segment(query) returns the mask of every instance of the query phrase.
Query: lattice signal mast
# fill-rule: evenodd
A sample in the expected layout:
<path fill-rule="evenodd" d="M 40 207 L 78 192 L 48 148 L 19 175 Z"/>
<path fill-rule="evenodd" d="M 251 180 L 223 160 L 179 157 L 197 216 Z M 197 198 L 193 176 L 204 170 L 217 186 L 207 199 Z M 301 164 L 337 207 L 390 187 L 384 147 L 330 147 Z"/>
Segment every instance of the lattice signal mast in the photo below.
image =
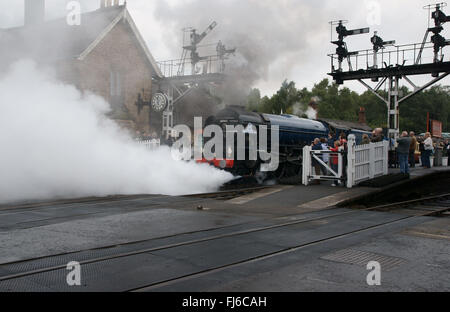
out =
<path fill-rule="evenodd" d="M 441 80 L 450 74 L 450 61 L 445 60 L 443 52 L 444 47 L 450 45 L 450 40 L 445 39 L 441 34 L 444 24 L 450 21 L 450 17 L 441 10 L 447 3 L 439 3 L 425 6 L 429 13 L 428 27 L 422 42 L 418 43 L 402 45 L 395 45 L 395 41 L 385 41 L 375 32 L 373 37 L 371 37 L 372 49 L 349 52 L 343 38 L 349 35 L 368 33 L 368 28 L 357 29 L 349 32 L 343 25 L 344 21 L 330 22 L 332 26 L 337 25 L 338 40 L 331 43 L 338 45 L 335 54 L 330 54 L 331 62 L 331 75 L 338 85 L 348 80 L 357 80 L 366 87 L 386 104 L 388 109 L 387 123 L 389 137 L 396 138 L 399 134 L 399 104 Z M 431 74 L 434 79 L 420 87 L 414 84 L 409 77 L 415 75 L 424 75 Z M 404 79 L 413 87 L 414 91 L 403 97 L 399 92 L 399 79 Z M 380 87 L 388 81 L 388 95 L 386 99 L 378 93 Z M 423 54 L 427 51 L 432 51 L 431 62 L 423 62 Z M 364 79 L 369 79 L 374 82 L 378 82 L 375 87 L 371 87 Z M 344 70 L 342 65 L 345 58 L 348 62 L 348 69 Z M 434 26 L 430 27 L 430 20 L 434 20 Z M 429 42 L 427 41 L 430 33 L 433 34 Z M 337 59 L 338 69 L 333 65 Z"/>

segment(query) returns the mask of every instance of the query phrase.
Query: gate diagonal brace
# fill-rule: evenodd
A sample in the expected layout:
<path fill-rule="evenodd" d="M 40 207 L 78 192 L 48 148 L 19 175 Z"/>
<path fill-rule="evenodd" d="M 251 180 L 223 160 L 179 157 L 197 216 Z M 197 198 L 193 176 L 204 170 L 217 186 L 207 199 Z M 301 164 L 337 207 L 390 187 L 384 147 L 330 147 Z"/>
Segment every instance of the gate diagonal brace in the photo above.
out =
<path fill-rule="evenodd" d="M 317 154 L 313 151 L 311 151 L 311 154 L 313 158 L 314 158 L 323 166 L 333 174 L 333 177 L 337 178 L 341 178 L 338 173 L 337 173 L 333 170 L 326 164 L 317 156 L 314 154 Z M 335 153 L 337 152 L 332 152 Z M 315 176 L 314 174 L 313 177 Z"/>
<path fill-rule="evenodd" d="M 331 176 L 329 175 L 309 175 L 308 178 L 310 180 L 336 180 L 342 181 L 344 176 L 342 171 L 344 166 L 343 160 L 343 156 L 344 152 L 342 151 L 334 152 L 336 151 L 324 150 L 310 150 L 310 159 L 314 158 L 320 164 L 332 174 Z M 336 173 L 328 164 L 324 163 L 321 159 L 316 156 L 318 154 L 337 154 L 338 158 L 338 172 Z"/>

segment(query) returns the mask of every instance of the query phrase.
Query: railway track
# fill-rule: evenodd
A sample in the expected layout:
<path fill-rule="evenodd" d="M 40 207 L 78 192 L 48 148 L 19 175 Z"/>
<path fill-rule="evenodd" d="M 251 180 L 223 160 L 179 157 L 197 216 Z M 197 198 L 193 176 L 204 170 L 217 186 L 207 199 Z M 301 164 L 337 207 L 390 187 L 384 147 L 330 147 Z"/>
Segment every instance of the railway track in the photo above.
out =
<path fill-rule="evenodd" d="M 63 206 L 68 205 L 74 205 L 96 203 L 101 203 L 112 202 L 145 198 L 149 198 L 151 195 L 113 195 L 115 196 L 97 197 L 89 197 L 70 199 L 64 199 L 48 201 L 36 202 L 25 203 L 15 204 L 6 204 L 0 205 L 0 211 L 16 210 L 31 209 L 59 205 Z M 152 198 L 156 198 L 153 195 Z"/>
<path fill-rule="evenodd" d="M 54 216 L 41 218 L 36 217 L 9 225 L 0 225 L 0 231 L 15 228 L 22 229 L 31 228 L 36 226 L 49 224 L 54 221 L 63 221 L 70 220 L 74 218 L 85 218 L 90 216 L 101 215 L 106 213 L 134 212 L 167 204 L 167 200 L 168 196 L 156 195 L 132 195 L 128 196 L 122 195 L 120 196 L 111 196 L 100 198 L 95 197 L 78 199 L 65 200 L 61 200 L 49 202 L 29 203 L 21 205 L 9 206 L 3 206 L 0 210 L 0 217 L 8 217 L 19 214 L 28 213 L 39 212 L 43 209 L 47 211 L 60 211 Z M 173 204 L 181 203 L 195 207 L 201 211 L 203 208 L 203 203 L 208 200 L 226 200 L 259 191 L 269 186 L 264 187 L 240 188 L 210 193 L 185 195 L 176 197 L 170 197 L 170 203 Z M 115 211 L 112 212 L 108 204 L 120 204 L 115 206 Z M 93 206 L 91 210 L 81 209 L 81 213 L 76 213 L 78 209 L 83 208 Z M 61 211 L 67 211 L 67 213 L 61 213 Z"/>
<path fill-rule="evenodd" d="M 303 248 L 378 228 L 419 216 L 441 215 L 450 209 L 450 194 L 429 197 L 356 210 L 347 210 L 343 212 L 332 213 L 322 216 L 285 222 L 277 222 L 271 225 L 251 227 L 243 230 L 233 230 L 231 225 L 220 229 L 228 228 L 232 231 L 218 234 L 214 233 L 218 228 L 173 235 L 173 237 L 180 237 L 190 234 L 206 233 L 211 234 L 201 238 L 191 239 L 182 239 L 177 242 L 145 248 L 132 245 L 154 242 L 157 238 L 120 245 L 89 250 L 93 255 L 78 262 L 83 266 L 97 264 L 119 259 L 132 259 L 130 257 L 179 248 L 183 248 L 203 243 L 215 244 L 226 238 L 238 239 L 247 235 L 261 232 L 277 230 L 281 231 L 290 227 L 358 213 L 362 211 L 386 211 L 398 213 L 396 218 L 370 225 L 342 231 L 329 236 L 294 245 L 274 251 L 260 254 L 233 262 L 224 264 L 187 274 L 127 289 L 131 291 L 142 291 L 151 290 L 162 286 L 226 269 L 295 251 Z M 34 259 L 0 265 L 3 272 L 7 272 L 13 266 L 22 266 L 24 270 L 6 274 L 0 275 L 0 289 L 3 282 L 24 278 L 41 274 L 49 274 L 66 269 L 67 259 L 74 258 L 83 251 L 79 252 Z M 53 265 L 46 265 L 47 261 L 42 261 L 41 265 L 35 265 L 32 270 L 26 268 L 33 267 L 33 262 L 52 258 Z M 125 251 L 120 249 L 125 246 L 133 250 Z M 228 191 L 212 195 L 213 197 L 217 195 L 228 193 Z M 109 248 L 110 254 L 102 253 Z"/>
<path fill-rule="evenodd" d="M 272 187 L 270 186 L 258 186 L 256 187 L 249 187 L 239 188 L 221 191 L 209 193 L 205 193 L 186 195 L 183 197 L 196 198 L 210 199 L 223 200 L 227 200 L 252 193 Z"/>
<path fill-rule="evenodd" d="M 139 195 L 118 195 L 102 197 L 90 197 L 71 199 L 65 199 L 50 201 L 35 202 L 16 204 L 6 204 L 0 205 L 0 211 L 19 210 L 31 209 L 52 206 L 61 206 L 74 205 L 98 203 L 103 203 L 125 201 L 143 199 L 156 199 L 165 198 L 168 196 L 163 195 L 137 194 Z M 229 199 L 254 192 L 271 187 L 272 186 L 259 186 L 255 187 L 241 187 L 233 189 L 207 193 L 200 193 L 181 195 L 177 197 L 184 198 L 220 199 L 224 200 Z"/>
<path fill-rule="evenodd" d="M 450 210 L 450 193 L 438 195 L 423 197 L 422 198 L 398 202 L 366 208 L 362 210 L 386 211 L 410 215 L 413 216 L 446 216 L 448 211 Z"/>

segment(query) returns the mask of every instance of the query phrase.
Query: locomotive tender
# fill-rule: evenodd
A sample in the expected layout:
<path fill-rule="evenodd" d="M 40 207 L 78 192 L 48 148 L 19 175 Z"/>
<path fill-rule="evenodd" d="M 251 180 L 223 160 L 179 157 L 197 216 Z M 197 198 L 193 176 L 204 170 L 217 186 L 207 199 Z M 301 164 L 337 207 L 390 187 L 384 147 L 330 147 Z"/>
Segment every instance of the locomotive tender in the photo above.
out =
<path fill-rule="evenodd" d="M 270 177 L 281 180 L 286 178 L 301 177 L 302 159 L 303 147 L 307 145 L 311 145 L 315 138 L 328 138 L 329 132 L 333 136 L 332 140 L 338 140 L 341 133 L 350 134 L 354 134 L 356 138 L 357 143 L 359 143 L 364 133 L 371 134 L 366 130 L 350 128 L 328 121 L 322 121 L 300 118 L 297 116 L 285 114 L 279 115 L 251 112 L 240 106 L 229 106 L 206 119 L 205 126 L 214 125 L 220 126 L 223 131 L 223 135 L 226 136 L 227 125 L 232 126 L 242 125 L 246 129 L 255 129 L 259 139 L 259 132 L 260 126 L 266 126 L 268 130 L 267 138 L 269 142 L 267 144 L 268 151 L 270 154 L 271 141 L 270 143 L 271 134 L 270 133 L 272 126 L 278 126 L 279 130 L 279 165 L 277 170 L 273 172 L 263 172 L 260 165 L 265 162 L 258 157 L 257 160 L 250 160 L 248 142 L 249 138 L 247 133 L 245 139 L 245 160 L 237 160 L 237 134 L 235 133 L 234 147 L 224 146 L 223 149 L 225 158 L 218 156 L 210 161 L 203 158 L 202 162 L 206 162 L 230 172 L 236 175 L 251 175 L 257 177 L 258 180 L 264 180 Z M 203 138 L 206 142 L 211 138 Z"/>

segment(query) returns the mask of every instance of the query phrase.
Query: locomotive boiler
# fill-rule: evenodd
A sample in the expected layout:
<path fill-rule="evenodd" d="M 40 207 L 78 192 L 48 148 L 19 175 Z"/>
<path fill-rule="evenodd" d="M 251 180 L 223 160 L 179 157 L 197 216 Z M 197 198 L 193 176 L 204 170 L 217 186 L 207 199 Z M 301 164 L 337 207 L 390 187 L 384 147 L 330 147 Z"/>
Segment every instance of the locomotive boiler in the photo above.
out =
<path fill-rule="evenodd" d="M 292 115 L 285 114 L 279 115 L 251 112 L 240 106 L 229 106 L 206 119 L 205 126 L 214 125 L 219 126 L 223 133 L 223 155 L 217 155 L 212 159 L 203 158 L 202 162 L 208 163 L 237 175 L 244 176 L 248 175 L 253 176 L 260 182 L 269 178 L 275 178 L 281 181 L 300 179 L 302 171 L 302 159 L 303 147 L 312 143 L 315 138 L 328 138 L 331 132 L 331 141 L 338 140 L 340 133 L 355 134 L 358 143 L 364 133 L 371 134 L 368 130 L 351 128 L 344 126 L 339 122 L 311 120 Z M 278 159 L 278 167 L 272 171 L 261 170 L 267 161 L 259 158 L 250 157 L 250 134 L 257 134 L 257 151 L 261 149 L 260 143 L 261 129 L 267 129 L 268 133 L 264 135 L 268 141 L 265 147 L 269 153 L 277 153 Z M 233 146 L 229 146 L 226 139 L 228 129 L 236 128 L 241 125 L 245 136 L 245 146 L 238 146 L 237 131 L 230 135 L 234 135 Z M 271 133 L 277 127 L 278 127 L 278 140 L 279 144 L 277 152 L 270 150 L 271 144 Z M 238 150 L 244 148 L 245 158 L 241 159 L 237 157 Z M 203 137 L 204 144 L 212 138 Z"/>

